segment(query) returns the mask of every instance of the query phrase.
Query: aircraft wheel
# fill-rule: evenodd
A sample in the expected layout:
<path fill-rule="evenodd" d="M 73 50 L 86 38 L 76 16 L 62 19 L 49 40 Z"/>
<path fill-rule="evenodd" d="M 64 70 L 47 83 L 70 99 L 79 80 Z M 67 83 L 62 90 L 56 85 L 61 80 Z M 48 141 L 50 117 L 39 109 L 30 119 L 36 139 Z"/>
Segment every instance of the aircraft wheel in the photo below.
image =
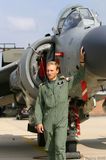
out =
<path fill-rule="evenodd" d="M 81 155 L 79 151 L 77 151 L 77 142 L 75 141 L 67 141 L 66 144 L 66 151 L 67 159 L 80 159 L 81 157 Z"/>
<path fill-rule="evenodd" d="M 38 145 L 41 146 L 45 146 L 45 142 L 44 135 L 43 133 L 38 133 L 37 137 Z"/>
<path fill-rule="evenodd" d="M 67 141 L 66 144 L 66 152 L 76 152 L 77 148 L 77 142 L 75 141 Z"/>
<path fill-rule="evenodd" d="M 17 120 L 22 120 L 22 116 L 18 114 L 16 117 Z"/>
<path fill-rule="evenodd" d="M 79 151 L 75 152 L 70 152 L 66 153 L 67 160 L 68 159 L 76 159 L 74 160 L 79 159 L 82 157 Z"/>

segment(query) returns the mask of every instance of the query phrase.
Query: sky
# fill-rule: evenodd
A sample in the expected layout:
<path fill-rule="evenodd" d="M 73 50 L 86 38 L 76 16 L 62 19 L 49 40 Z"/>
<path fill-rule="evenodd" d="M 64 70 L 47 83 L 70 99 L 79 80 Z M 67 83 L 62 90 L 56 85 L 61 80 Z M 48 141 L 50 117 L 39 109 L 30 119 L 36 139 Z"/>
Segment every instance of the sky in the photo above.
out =
<path fill-rule="evenodd" d="M 106 24 L 106 17 L 105 19 L 106 13 L 106 0 L 57 0 L 0 0 L 0 43 L 16 43 L 17 48 L 18 47 L 22 47 L 26 48 L 29 44 L 31 44 L 45 36 L 45 34 L 49 33 L 53 34 L 52 29 L 52 28 L 56 23 L 57 18 L 62 9 L 69 5 L 74 5 L 79 4 L 89 8 L 97 12 L 103 24 Z"/>

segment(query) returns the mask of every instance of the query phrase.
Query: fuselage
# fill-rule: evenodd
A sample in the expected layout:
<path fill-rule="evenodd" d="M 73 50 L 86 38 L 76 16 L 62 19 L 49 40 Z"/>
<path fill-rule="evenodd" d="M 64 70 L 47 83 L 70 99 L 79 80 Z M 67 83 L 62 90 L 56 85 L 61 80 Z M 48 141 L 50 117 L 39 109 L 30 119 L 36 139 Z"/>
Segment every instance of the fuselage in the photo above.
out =
<path fill-rule="evenodd" d="M 77 72 L 78 68 L 80 65 L 80 56 L 81 48 L 83 47 L 85 51 L 83 52 L 87 52 L 86 51 L 85 48 L 85 39 L 86 35 L 91 32 L 97 28 L 101 27 L 101 23 L 96 18 L 87 8 L 77 7 L 76 8 L 72 8 L 72 9 L 68 15 L 65 13 L 61 15 L 57 26 L 58 30 L 61 28 L 60 32 L 57 32 L 60 34 L 56 34 L 55 37 L 56 52 L 63 52 L 64 54 L 64 56 L 59 58 L 60 60 L 61 70 L 61 74 L 66 75 L 64 76 L 69 76 L 73 75 L 73 73 Z M 85 76 L 84 80 L 86 80 L 88 88 L 88 92 L 89 96 L 90 96 L 95 93 L 99 90 L 100 90 L 100 83 L 98 83 L 98 79 L 102 79 L 102 77 L 94 72 L 92 68 L 91 70 L 88 64 L 89 64 L 90 59 L 92 59 L 94 53 L 93 52 L 91 56 L 88 56 L 89 53 L 88 52 L 86 57 L 86 53 L 85 54 Z M 72 96 L 77 96 L 81 95 L 81 87 L 79 83 L 76 87 L 72 92 Z M 95 56 L 95 60 L 93 57 L 93 62 L 91 62 L 95 65 L 97 65 L 99 64 L 95 63 L 96 59 L 96 54 Z M 64 22 L 61 22 L 63 18 L 64 17 Z M 65 14 L 67 15 L 65 18 L 64 15 Z M 92 38 L 91 36 L 89 39 L 90 42 L 90 38 Z M 76 20 L 77 18 L 77 22 L 76 24 Z M 99 66 L 98 65 L 98 68 L 99 70 Z M 60 24 L 63 23 L 62 25 Z M 59 26 L 61 25 L 62 27 Z M 75 25 L 74 23 L 75 21 Z"/>

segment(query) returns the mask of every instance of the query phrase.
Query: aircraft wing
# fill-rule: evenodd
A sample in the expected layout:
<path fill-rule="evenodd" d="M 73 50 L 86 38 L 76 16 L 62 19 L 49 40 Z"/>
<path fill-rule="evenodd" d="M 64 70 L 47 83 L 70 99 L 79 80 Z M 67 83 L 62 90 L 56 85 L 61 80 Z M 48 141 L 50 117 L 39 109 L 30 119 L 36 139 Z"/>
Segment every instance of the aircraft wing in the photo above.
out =
<path fill-rule="evenodd" d="M 15 61 L 15 62 L 9 64 L 5 66 L 0 68 L 0 97 L 3 96 L 4 96 L 11 93 L 10 91 L 9 82 L 11 72 L 15 69 L 16 69 L 17 65 L 18 65 L 19 61 Z"/>

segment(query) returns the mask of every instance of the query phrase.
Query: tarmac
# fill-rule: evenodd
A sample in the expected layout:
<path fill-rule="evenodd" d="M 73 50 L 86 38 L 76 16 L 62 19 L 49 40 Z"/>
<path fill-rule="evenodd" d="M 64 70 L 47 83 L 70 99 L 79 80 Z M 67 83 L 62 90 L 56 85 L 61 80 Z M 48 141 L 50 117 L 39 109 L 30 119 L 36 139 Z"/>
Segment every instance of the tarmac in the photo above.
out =
<path fill-rule="evenodd" d="M 14 118 L 0 118 L 0 160 L 42 160 L 47 159 L 47 155 L 43 147 L 38 147 L 37 142 L 37 135 L 33 133 L 27 131 L 27 126 L 28 120 L 17 120 Z M 77 147 L 77 150 L 80 151 L 80 152 L 82 156 L 81 160 L 106 160 L 106 116 L 97 117 L 90 117 L 90 119 L 86 121 L 81 124 L 81 134 L 79 137 L 79 143 Z"/>

